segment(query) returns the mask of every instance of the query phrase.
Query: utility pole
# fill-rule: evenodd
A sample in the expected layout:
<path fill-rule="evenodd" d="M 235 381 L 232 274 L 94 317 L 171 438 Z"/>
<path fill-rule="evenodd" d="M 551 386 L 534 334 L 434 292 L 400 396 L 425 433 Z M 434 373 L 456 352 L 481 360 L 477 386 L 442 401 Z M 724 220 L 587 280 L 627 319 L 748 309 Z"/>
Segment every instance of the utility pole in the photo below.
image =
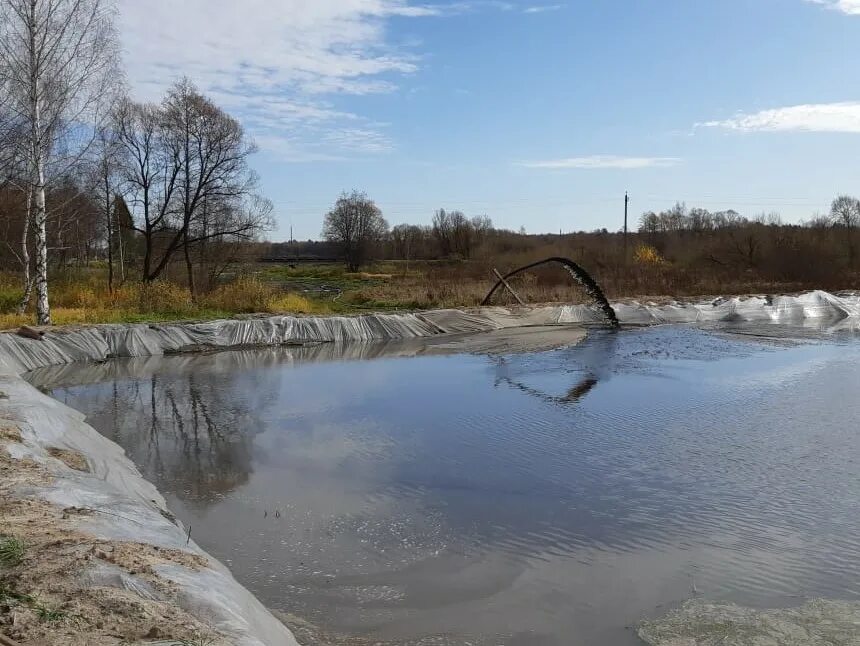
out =
<path fill-rule="evenodd" d="M 624 217 L 623 240 L 623 255 L 625 266 L 627 262 L 627 253 L 628 231 L 628 211 L 629 197 L 628 192 L 625 192 L 624 203 Z"/>

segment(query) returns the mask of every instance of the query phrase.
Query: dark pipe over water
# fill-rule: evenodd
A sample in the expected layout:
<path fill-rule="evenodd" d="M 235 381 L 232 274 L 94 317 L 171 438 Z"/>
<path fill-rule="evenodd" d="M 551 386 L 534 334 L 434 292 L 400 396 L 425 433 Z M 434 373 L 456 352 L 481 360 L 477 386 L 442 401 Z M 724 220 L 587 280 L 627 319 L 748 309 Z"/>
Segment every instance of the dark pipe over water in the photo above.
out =
<path fill-rule="evenodd" d="M 574 279 L 582 285 L 586 292 L 600 309 L 607 324 L 616 329 L 620 325 L 614 310 L 606 298 L 601 288 L 588 272 L 572 260 L 561 257 L 551 257 L 518 268 L 504 275 L 493 287 L 482 302 L 484 306 L 488 305 L 494 293 L 506 280 L 515 275 L 541 265 L 554 263 L 563 265 Z"/>

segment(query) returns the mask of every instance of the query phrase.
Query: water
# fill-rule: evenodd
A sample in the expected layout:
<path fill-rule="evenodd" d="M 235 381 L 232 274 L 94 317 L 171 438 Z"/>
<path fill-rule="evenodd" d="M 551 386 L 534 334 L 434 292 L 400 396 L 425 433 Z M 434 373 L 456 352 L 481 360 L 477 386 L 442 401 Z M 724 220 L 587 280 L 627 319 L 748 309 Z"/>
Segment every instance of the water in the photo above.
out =
<path fill-rule="evenodd" d="M 555 646 L 639 643 L 631 626 L 693 596 L 763 607 L 795 605 L 810 597 L 860 599 L 860 397 L 860 344 L 853 337 L 767 341 L 682 327 L 661 327 L 617 333 L 596 332 L 577 347 L 542 353 L 489 357 L 471 355 L 401 358 L 401 346 L 353 346 L 342 359 L 333 347 L 276 349 L 124 361 L 34 372 L 29 378 L 86 415 L 93 426 L 123 446 L 204 548 L 220 559 L 269 607 L 302 617 L 335 633 L 403 643 Z"/>

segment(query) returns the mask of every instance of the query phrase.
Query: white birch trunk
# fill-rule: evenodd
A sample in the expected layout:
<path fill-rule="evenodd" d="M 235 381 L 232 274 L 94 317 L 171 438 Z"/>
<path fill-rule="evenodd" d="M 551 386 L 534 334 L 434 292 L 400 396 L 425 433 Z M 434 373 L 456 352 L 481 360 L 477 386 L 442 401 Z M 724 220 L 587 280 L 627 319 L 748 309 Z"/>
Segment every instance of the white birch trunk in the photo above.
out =
<path fill-rule="evenodd" d="M 45 149 L 45 134 L 42 129 L 42 101 L 39 84 L 41 72 L 37 44 L 36 0 L 31 0 L 28 30 L 30 41 L 30 97 L 32 137 L 31 145 L 34 179 L 35 214 L 34 219 L 36 261 L 35 266 L 36 302 L 37 325 L 51 325 L 50 307 L 48 298 L 46 210 Z"/>
<path fill-rule="evenodd" d="M 23 315 L 29 305 L 32 292 L 33 283 L 30 270 L 29 235 L 32 219 L 32 212 L 33 192 L 31 188 L 27 188 L 27 192 L 25 217 L 22 228 L 21 243 L 21 253 L 20 258 L 22 269 L 22 282 L 23 292 L 21 300 L 17 309 L 18 315 Z"/>
<path fill-rule="evenodd" d="M 35 195 L 36 206 L 34 219 L 36 242 L 36 264 L 35 268 L 36 304 L 37 321 L 38 325 L 52 325 L 49 301 L 47 267 L 48 263 L 47 254 L 47 242 L 46 223 L 47 217 L 46 206 L 44 168 L 40 157 L 37 161 Z"/>

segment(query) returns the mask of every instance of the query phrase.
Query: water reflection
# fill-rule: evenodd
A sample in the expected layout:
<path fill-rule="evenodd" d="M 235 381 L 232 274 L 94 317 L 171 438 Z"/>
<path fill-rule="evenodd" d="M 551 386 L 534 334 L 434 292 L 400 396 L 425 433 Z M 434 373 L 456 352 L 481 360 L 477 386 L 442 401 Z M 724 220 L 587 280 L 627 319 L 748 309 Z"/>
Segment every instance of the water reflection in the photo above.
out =
<path fill-rule="evenodd" d="M 499 375 L 495 381 L 495 386 L 506 384 L 527 394 L 542 400 L 544 402 L 563 405 L 576 404 L 592 390 L 598 383 L 598 379 L 592 375 L 587 375 L 581 379 L 562 396 L 556 396 L 531 387 L 524 383 L 516 381 L 509 376 Z"/>
<path fill-rule="evenodd" d="M 860 380 L 860 345 L 829 342 L 761 344 L 687 328 L 666 327 L 607 335 L 596 332 L 581 346 L 551 352 L 493 357 L 462 356 L 418 357 L 424 349 L 413 344 L 325 346 L 112 362 L 85 369 L 43 371 L 30 377 L 87 415 L 94 426 L 120 443 L 204 544 L 271 606 L 314 619 L 334 630 L 400 640 L 446 633 L 431 643 L 586 645 L 636 643 L 624 626 L 690 596 L 693 590 L 710 598 L 763 606 L 791 603 L 804 596 L 857 597 L 856 582 L 860 577 L 860 486 L 855 473 L 860 454 L 854 428 L 860 405 L 854 391 Z"/>
<path fill-rule="evenodd" d="M 86 411 L 90 422 L 123 447 L 130 457 L 147 476 L 163 484 L 170 490 L 197 504 L 212 503 L 248 481 L 253 471 L 252 448 L 255 435 L 264 429 L 257 414 L 258 406 L 270 405 L 276 393 L 253 378 L 247 385 L 248 375 L 234 376 L 198 362 L 178 362 L 173 371 L 161 375 L 152 359 L 128 362 L 111 362 L 86 366 L 79 376 L 90 385 L 51 389 L 51 385 L 65 379 L 70 370 L 45 370 L 43 388 L 48 387 L 56 398 L 74 405 L 78 393 L 85 390 L 87 399 Z M 255 398 L 233 396 L 232 390 L 252 386 Z M 140 379 L 120 376 L 139 373 Z"/>

